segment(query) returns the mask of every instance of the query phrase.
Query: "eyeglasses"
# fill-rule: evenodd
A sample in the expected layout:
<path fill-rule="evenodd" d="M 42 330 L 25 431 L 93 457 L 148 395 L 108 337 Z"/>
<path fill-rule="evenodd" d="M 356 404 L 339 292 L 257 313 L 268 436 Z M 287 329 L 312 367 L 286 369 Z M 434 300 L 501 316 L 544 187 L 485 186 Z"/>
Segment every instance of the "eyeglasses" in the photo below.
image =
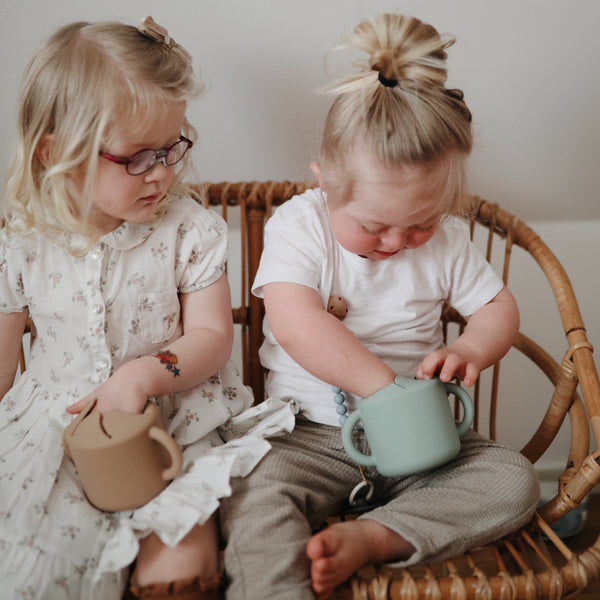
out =
<path fill-rule="evenodd" d="M 127 173 L 131 175 L 139 175 L 152 170 L 160 160 L 164 166 L 171 166 L 176 164 L 181 161 L 189 149 L 193 146 L 193 142 L 182 135 L 175 143 L 168 147 L 157 150 L 149 149 L 143 149 L 128 157 L 116 157 L 100 150 L 99 155 L 112 162 L 126 166 Z"/>

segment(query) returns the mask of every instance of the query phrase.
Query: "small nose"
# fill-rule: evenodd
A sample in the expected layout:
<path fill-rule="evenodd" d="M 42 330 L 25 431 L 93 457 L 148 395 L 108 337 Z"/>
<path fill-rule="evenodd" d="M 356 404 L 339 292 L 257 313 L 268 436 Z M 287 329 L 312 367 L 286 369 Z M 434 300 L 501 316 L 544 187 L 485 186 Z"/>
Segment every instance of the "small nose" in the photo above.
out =
<path fill-rule="evenodd" d="M 387 230 L 381 238 L 382 243 L 391 250 L 398 250 L 404 247 L 406 243 L 407 239 L 407 232 L 404 230 L 396 228 L 392 228 Z"/>
<path fill-rule="evenodd" d="M 161 179 L 165 177 L 168 171 L 169 166 L 166 161 L 166 156 L 161 156 L 156 159 L 150 170 L 145 173 L 146 179 Z M 160 164 L 160 168 L 156 168 L 159 166 Z"/>

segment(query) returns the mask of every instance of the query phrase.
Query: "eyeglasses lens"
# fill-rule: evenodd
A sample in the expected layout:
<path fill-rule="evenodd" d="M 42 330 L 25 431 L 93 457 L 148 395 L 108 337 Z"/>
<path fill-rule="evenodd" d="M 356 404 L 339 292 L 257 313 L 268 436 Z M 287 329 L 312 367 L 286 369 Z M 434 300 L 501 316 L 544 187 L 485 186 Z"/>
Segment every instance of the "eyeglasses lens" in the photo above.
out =
<path fill-rule="evenodd" d="M 133 155 L 127 165 L 127 170 L 130 175 L 138 175 L 146 172 L 152 169 L 159 160 L 163 160 L 167 166 L 171 166 L 181 161 L 191 145 L 186 139 L 181 139 L 166 150 L 156 152 L 153 150 L 143 150 Z"/>
<path fill-rule="evenodd" d="M 151 168 L 155 161 L 156 153 L 152 150 L 143 150 L 133 155 L 130 161 L 127 165 L 127 172 L 134 175 L 142 174 Z"/>
<path fill-rule="evenodd" d="M 180 161 L 184 157 L 189 147 L 189 143 L 185 140 L 180 140 L 170 147 L 167 156 L 166 161 L 168 165 L 173 165 Z"/>

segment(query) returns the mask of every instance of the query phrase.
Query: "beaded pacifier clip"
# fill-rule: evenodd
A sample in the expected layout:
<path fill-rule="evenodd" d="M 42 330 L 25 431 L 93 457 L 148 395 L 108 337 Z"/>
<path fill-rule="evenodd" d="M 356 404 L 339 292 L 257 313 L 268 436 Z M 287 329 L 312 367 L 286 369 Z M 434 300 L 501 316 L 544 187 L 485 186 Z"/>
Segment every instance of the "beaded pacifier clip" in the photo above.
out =
<path fill-rule="evenodd" d="M 362 466 L 359 465 L 362 481 L 357 484 L 350 493 L 348 501 L 351 507 L 361 509 L 365 507 L 373 496 L 374 490 L 374 486 L 373 482 L 366 478 Z M 327 312 L 333 315 L 342 322 L 348 314 L 348 306 L 344 298 L 338 295 L 331 295 L 327 304 Z M 332 386 L 333 396 L 339 423 L 343 426 L 348 417 L 347 413 L 348 409 L 345 403 L 345 399 L 344 391 L 340 388 L 336 386 Z"/>

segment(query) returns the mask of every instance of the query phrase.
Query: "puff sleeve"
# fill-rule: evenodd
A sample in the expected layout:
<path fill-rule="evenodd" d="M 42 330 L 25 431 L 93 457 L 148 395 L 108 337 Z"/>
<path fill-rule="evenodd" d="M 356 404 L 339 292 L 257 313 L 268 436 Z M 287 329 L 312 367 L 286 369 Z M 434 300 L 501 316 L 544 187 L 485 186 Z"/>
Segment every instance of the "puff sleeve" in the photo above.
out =
<path fill-rule="evenodd" d="M 211 210 L 197 205 L 184 213 L 178 228 L 178 249 L 176 259 L 176 271 L 179 275 L 178 288 L 181 293 L 190 293 L 207 287 L 219 279 L 225 271 L 225 264 L 227 259 L 228 241 L 227 227 L 224 221 L 217 213 Z"/>
<path fill-rule="evenodd" d="M 5 233 L 3 230 L 0 234 L 0 311 L 5 313 L 26 311 L 28 307 L 28 301 L 24 291 L 21 259 L 22 253 L 9 244 Z"/>

